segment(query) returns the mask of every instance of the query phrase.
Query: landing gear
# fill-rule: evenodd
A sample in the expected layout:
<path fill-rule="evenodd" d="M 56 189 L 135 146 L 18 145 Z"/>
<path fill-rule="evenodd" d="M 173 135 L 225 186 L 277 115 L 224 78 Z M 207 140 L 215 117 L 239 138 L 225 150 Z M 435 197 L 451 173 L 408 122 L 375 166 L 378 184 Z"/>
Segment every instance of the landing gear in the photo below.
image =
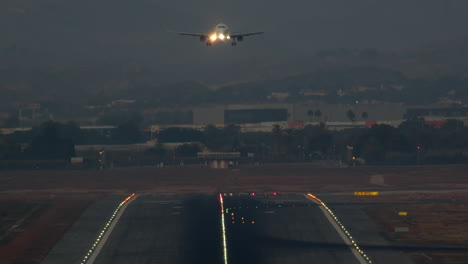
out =
<path fill-rule="evenodd" d="M 234 41 L 230 44 L 233 46 L 236 46 L 237 44 L 238 43 Z"/>
<path fill-rule="evenodd" d="M 206 41 L 206 46 L 212 46 L 212 43 L 208 41 L 207 43 Z"/>

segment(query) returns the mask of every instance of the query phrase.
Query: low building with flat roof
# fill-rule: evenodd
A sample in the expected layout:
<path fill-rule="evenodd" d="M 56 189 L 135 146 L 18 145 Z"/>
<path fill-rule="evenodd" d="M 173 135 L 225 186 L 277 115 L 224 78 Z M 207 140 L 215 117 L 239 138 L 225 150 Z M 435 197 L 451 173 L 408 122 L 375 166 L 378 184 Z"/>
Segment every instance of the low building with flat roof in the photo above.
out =
<path fill-rule="evenodd" d="M 203 165 L 207 167 L 217 169 L 224 169 L 229 168 L 238 167 L 240 156 L 241 158 L 240 152 L 199 152 L 198 151 L 197 156 L 202 162 Z"/>

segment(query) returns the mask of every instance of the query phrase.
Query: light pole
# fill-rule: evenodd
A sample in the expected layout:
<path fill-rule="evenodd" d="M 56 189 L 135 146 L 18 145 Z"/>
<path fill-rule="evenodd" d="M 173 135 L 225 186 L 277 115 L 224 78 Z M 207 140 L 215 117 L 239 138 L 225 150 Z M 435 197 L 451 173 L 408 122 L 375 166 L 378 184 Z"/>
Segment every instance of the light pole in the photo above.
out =
<path fill-rule="evenodd" d="M 416 148 L 417 150 L 417 163 L 419 166 L 420 162 L 420 154 L 421 146 L 417 146 Z"/>
<path fill-rule="evenodd" d="M 98 155 L 99 169 L 102 170 L 104 169 L 105 163 L 106 161 L 105 160 L 106 156 L 105 158 L 105 153 L 104 149 L 100 151 L 99 150 Z"/>
<path fill-rule="evenodd" d="M 352 146 L 348 146 L 347 144 L 346 149 L 347 147 L 347 155 L 346 160 L 348 163 L 348 164 L 352 162 L 353 163 L 354 163 L 353 156 L 354 158 L 353 151 L 354 147 Z"/>

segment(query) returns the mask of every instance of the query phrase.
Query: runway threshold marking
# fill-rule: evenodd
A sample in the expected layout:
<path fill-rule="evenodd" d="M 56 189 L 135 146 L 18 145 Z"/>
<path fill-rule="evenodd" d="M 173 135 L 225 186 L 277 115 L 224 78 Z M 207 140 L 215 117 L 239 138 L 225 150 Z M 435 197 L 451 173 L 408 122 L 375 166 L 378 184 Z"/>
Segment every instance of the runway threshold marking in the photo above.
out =
<path fill-rule="evenodd" d="M 93 263 L 103 247 L 125 210 L 130 203 L 136 199 L 131 199 L 136 196 L 134 192 L 133 194 L 127 197 L 120 203 L 111 216 L 108 221 L 99 234 L 97 238 L 90 249 L 80 263 L 81 264 L 91 264 Z"/>
<path fill-rule="evenodd" d="M 356 258 L 361 264 L 371 264 L 372 262 L 362 249 L 359 248 L 359 247 L 350 234 L 332 211 L 324 202 L 317 197 L 309 193 L 305 196 L 315 203 L 319 205 L 319 207 L 324 214 L 327 219 L 334 228 L 345 243 L 349 247 L 353 254 Z"/>
<path fill-rule="evenodd" d="M 223 252 L 224 264 L 228 264 L 227 242 L 226 233 L 224 211 L 224 203 L 223 196 L 220 192 L 219 195 L 219 199 L 221 210 L 221 226 L 222 232 L 223 248 Z"/>

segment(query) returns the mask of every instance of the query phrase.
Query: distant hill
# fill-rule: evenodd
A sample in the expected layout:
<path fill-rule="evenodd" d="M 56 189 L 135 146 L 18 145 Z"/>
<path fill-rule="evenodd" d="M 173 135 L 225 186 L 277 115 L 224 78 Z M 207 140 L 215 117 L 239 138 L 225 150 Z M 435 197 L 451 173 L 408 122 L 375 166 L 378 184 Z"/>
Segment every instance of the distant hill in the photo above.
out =
<path fill-rule="evenodd" d="M 134 61 L 122 61 L 118 63 L 98 64 L 78 64 L 74 66 L 57 65 L 53 67 L 43 68 L 9 67 L 0 70 L 0 101 L 3 109 L 11 109 L 22 103 L 38 103 L 55 105 L 54 109 L 69 107 L 80 108 L 84 105 L 102 105 L 118 99 L 128 99 L 137 100 L 137 106 L 141 109 L 148 107 L 189 106 L 207 104 L 252 103 L 316 100 L 345 103 L 360 101 L 387 101 L 414 104 L 428 104 L 443 101 L 449 102 L 454 100 L 464 104 L 468 103 L 468 38 L 459 41 L 416 49 L 397 50 L 361 49 L 327 49 L 300 60 L 284 60 L 282 64 L 266 64 L 261 66 L 261 70 L 270 73 L 265 75 L 252 75 L 246 79 L 239 78 L 231 81 L 211 83 L 191 78 L 170 80 L 161 77 L 161 72 L 142 62 Z M 9 52 L 14 52 L 15 48 L 8 48 Z"/>

